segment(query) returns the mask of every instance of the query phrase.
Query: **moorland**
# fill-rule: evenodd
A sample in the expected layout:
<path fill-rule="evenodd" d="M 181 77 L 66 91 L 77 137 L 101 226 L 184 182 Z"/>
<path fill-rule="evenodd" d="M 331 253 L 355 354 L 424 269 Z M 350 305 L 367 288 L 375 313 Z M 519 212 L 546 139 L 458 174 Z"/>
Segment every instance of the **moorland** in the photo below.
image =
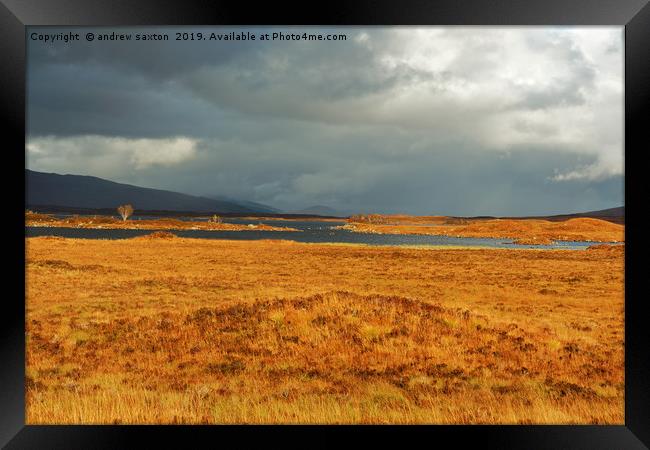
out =
<path fill-rule="evenodd" d="M 186 239 L 165 231 L 131 239 L 101 240 L 40 237 L 26 238 L 26 423 L 31 424 L 58 423 L 273 423 L 624 424 L 624 246 L 597 245 L 583 251 L 561 250 L 411 248 L 299 243 L 280 240 L 241 241 Z"/>

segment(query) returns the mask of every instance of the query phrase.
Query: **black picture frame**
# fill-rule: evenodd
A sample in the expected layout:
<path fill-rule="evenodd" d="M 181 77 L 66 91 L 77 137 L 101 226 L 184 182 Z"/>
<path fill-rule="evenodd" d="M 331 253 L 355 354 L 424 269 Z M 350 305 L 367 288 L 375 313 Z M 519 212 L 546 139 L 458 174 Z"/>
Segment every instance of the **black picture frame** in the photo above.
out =
<path fill-rule="evenodd" d="M 640 162 L 650 100 L 650 7 L 647 0 L 561 0 L 527 1 L 520 0 L 446 1 L 335 1 L 314 5 L 307 2 L 296 4 L 262 2 L 254 8 L 246 2 L 209 1 L 131 0 L 0 0 L 0 83 L 2 124 L 6 126 L 3 157 L 8 161 L 4 176 L 5 212 L 10 209 L 12 221 L 6 221 L 14 244 L 6 250 L 8 281 L 13 289 L 6 291 L 0 316 L 0 403 L 2 410 L 0 425 L 0 444 L 9 448 L 128 448 L 144 438 L 147 447 L 166 447 L 179 443 L 188 448 L 198 439 L 215 446 L 226 443 L 213 435 L 236 433 L 239 447 L 260 439 L 286 445 L 306 439 L 301 445 L 328 446 L 353 434 L 364 440 L 384 441 L 398 438 L 398 444 L 408 444 L 406 437 L 434 446 L 446 441 L 458 446 L 469 443 L 498 448 L 539 448 L 636 449 L 650 446 L 650 382 L 649 329 L 644 309 L 645 298 L 640 287 L 642 267 L 631 263 L 642 246 L 636 197 L 643 191 L 639 180 L 643 166 Z M 21 297 L 25 292 L 24 191 L 22 198 L 16 192 L 18 186 L 25 188 L 24 171 L 25 120 L 26 90 L 26 25 L 105 26 L 128 25 L 227 25 L 285 24 L 306 25 L 617 25 L 625 27 L 625 142 L 626 270 L 625 343 L 626 377 L 624 426 L 424 426 L 404 427 L 382 426 L 361 427 L 293 426 L 43 426 L 25 425 L 25 309 Z M 318 430 L 318 439 L 305 436 Z"/>

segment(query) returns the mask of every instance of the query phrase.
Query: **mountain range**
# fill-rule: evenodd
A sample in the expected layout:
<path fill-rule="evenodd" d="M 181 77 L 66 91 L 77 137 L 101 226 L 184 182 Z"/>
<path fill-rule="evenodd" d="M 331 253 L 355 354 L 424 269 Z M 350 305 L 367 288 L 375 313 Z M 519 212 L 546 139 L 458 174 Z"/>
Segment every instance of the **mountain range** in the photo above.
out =
<path fill-rule="evenodd" d="M 348 217 L 350 212 L 340 211 L 321 205 L 286 212 L 264 204 L 217 195 L 208 197 L 196 196 L 165 190 L 148 188 L 115 182 L 92 176 L 46 173 L 26 169 L 26 208 L 43 212 L 100 213 L 104 214 L 114 210 L 118 205 L 131 204 L 136 211 L 154 212 L 174 215 L 183 213 L 236 215 L 303 216 Z M 604 210 L 550 216 L 518 217 L 519 218 L 537 218 L 551 220 L 563 220 L 579 217 L 591 217 L 624 224 L 625 207 L 618 207 Z"/>
<path fill-rule="evenodd" d="M 26 208 L 35 209 L 42 206 L 90 209 L 113 209 L 120 205 L 131 204 L 135 210 L 158 211 L 187 211 L 207 213 L 279 213 L 277 209 L 258 203 L 228 199 L 221 197 L 212 198 L 189 195 L 171 191 L 148 188 L 115 182 L 92 176 L 64 175 L 26 170 Z"/>

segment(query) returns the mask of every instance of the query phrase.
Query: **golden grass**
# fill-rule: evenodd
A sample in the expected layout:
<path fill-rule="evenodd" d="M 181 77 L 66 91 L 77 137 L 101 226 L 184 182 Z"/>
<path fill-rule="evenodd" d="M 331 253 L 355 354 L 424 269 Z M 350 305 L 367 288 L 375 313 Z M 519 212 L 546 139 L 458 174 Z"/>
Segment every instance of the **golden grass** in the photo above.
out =
<path fill-rule="evenodd" d="M 260 223 L 243 224 L 217 223 L 205 221 L 187 221 L 171 218 L 165 218 L 134 220 L 123 220 L 108 216 L 73 216 L 60 219 L 50 215 L 33 213 L 28 211 L 25 216 L 25 225 L 36 227 L 58 227 L 104 229 L 132 229 L 155 230 L 196 230 L 219 231 L 239 231 L 250 230 L 273 231 L 301 231 L 294 228 L 272 226 Z"/>
<path fill-rule="evenodd" d="M 415 234 L 481 238 L 500 238 L 511 239 L 520 244 L 549 244 L 556 240 L 575 241 L 618 242 L 624 242 L 624 225 L 593 218 L 576 218 L 563 221 L 552 221 L 536 219 L 472 219 L 466 223 L 455 225 L 453 221 L 447 222 L 437 217 L 431 217 L 429 222 L 424 216 L 421 224 L 417 225 L 410 221 L 401 225 L 399 220 L 393 224 L 373 224 L 352 222 L 340 227 L 355 232 L 385 234 Z"/>
<path fill-rule="evenodd" d="M 476 249 L 435 250 L 290 243 L 279 241 L 228 241 L 173 238 L 117 240 L 87 240 L 41 237 L 27 239 L 27 380 L 27 423 L 579 423 L 624 424 L 624 292 L 623 249 L 596 248 L 588 251 Z"/>

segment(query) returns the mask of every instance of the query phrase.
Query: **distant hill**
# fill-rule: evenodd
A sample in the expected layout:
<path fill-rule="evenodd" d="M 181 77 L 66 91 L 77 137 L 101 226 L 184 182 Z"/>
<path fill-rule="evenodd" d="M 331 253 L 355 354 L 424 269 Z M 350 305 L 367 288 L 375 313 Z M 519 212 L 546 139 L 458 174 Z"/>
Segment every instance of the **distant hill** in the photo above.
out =
<path fill-rule="evenodd" d="M 505 217 L 485 216 L 463 217 L 459 216 L 453 217 L 459 219 L 512 219 L 540 219 L 552 221 L 563 221 L 575 218 L 594 218 L 608 221 L 613 223 L 624 224 L 625 222 L 625 206 L 594 211 L 556 215 L 544 216 L 511 216 Z"/>
<path fill-rule="evenodd" d="M 549 216 L 539 217 L 547 220 L 556 221 L 561 221 L 573 218 L 595 218 L 621 224 L 625 224 L 625 206 L 618 207 L 601 210 L 586 212 L 567 214 Z"/>
<path fill-rule="evenodd" d="M 235 199 L 229 197 L 223 196 L 209 196 L 208 198 L 221 201 L 231 202 L 251 209 L 257 212 L 264 213 L 280 214 L 283 212 L 276 208 L 263 204 L 255 202 Z"/>
<path fill-rule="evenodd" d="M 336 210 L 332 208 L 326 206 L 320 205 L 315 205 L 310 207 L 296 211 L 292 211 L 292 213 L 297 214 L 302 214 L 335 217 L 344 217 L 349 215 L 344 212 Z"/>
<path fill-rule="evenodd" d="M 34 209 L 38 206 L 99 209 L 106 208 L 113 209 L 122 204 L 132 204 L 135 210 L 186 211 L 213 213 L 260 213 L 275 212 L 273 208 L 250 202 L 239 202 L 232 200 L 221 200 L 189 195 L 171 191 L 154 189 L 119 183 L 91 176 L 71 175 L 64 175 L 26 170 L 26 208 Z"/>

